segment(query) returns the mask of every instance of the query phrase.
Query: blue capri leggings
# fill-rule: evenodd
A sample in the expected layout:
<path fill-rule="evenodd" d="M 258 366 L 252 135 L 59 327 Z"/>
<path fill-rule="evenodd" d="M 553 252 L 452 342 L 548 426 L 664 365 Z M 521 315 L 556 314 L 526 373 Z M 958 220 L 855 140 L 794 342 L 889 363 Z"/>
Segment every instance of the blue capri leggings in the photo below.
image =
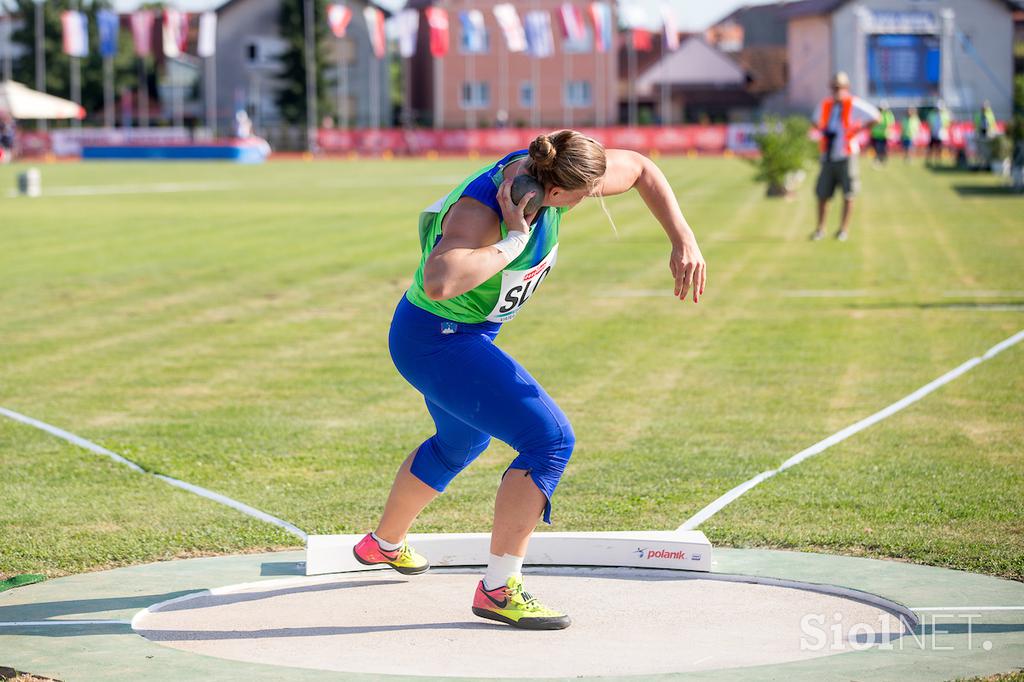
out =
<path fill-rule="evenodd" d="M 514 359 L 492 343 L 501 327 L 500 323 L 463 324 L 450 321 L 419 308 L 403 297 L 395 312 L 389 335 L 389 347 L 394 364 L 405 379 L 424 395 L 427 408 L 436 425 L 436 434 L 420 445 L 411 465 L 411 474 L 438 491 L 443 491 L 455 476 L 487 448 L 492 436 L 506 442 L 519 453 L 508 468 L 525 470 L 547 499 L 543 519 L 550 524 L 551 497 L 565 469 L 575 444 L 575 436 L 567 417 L 535 379 Z"/>

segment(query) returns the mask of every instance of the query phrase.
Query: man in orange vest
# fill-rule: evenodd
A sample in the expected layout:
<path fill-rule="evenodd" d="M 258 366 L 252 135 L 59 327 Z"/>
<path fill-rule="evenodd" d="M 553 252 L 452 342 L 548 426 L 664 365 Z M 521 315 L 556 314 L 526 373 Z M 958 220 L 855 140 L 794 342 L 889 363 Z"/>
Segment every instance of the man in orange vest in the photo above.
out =
<path fill-rule="evenodd" d="M 818 224 L 810 239 L 817 240 L 823 238 L 827 205 L 837 187 L 842 187 L 844 199 L 841 226 L 835 236 L 839 241 L 847 240 L 852 202 L 859 189 L 859 179 L 857 167 L 857 155 L 859 147 L 856 137 L 864 130 L 872 126 L 882 118 L 879 110 L 867 102 L 849 93 L 850 82 L 846 73 L 838 71 L 833 78 L 831 84 L 833 95 L 822 100 L 815 113 L 814 122 L 821 134 L 821 168 L 816 187 L 818 202 Z"/>

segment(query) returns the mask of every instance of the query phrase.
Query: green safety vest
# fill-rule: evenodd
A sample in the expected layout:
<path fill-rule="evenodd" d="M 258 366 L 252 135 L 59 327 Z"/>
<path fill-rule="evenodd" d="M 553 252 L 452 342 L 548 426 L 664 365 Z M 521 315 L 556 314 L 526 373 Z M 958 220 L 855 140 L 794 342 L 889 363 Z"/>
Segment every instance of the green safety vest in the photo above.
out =
<path fill-rule="evenodd" d="M 980 113 L 975 113 L 975 132 L 980 135 L 983 127 L 983 114 L 984 116 L 984 123 L 987 127 L 987 136 L 995 136 L 998 132 L 997 125 L 997 121 L 992 110 L 989 108 Z"/>
<path fill-rule="evenodd" d="M 871 137 L 874 139 L 886 139 L 888 136 L 888 132 L 895 124 L 895 119 L 894 114 L 890 111 L 884 111 L 881 116 L 880 121 L 873 126 L 871 130 Z"/>
<path fill-rule="evenodd" d="M 916 115 L 905 118 L 902 125 L 901 138 L 907 140 L 914 140 L 917 136 L 920 129 L 920 119 Z"/>

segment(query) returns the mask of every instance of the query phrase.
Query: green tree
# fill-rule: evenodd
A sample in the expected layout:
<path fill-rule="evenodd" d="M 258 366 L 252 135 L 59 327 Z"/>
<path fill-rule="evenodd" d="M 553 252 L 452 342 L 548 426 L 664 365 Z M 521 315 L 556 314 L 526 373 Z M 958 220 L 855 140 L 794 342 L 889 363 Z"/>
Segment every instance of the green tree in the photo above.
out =
<path fill-rule="evenodd" d="M 43 16 L 46 92 L 65 98 L 71 98 L 70 58 L 62 52 L 62 35 L 61 12 L 71 8 L 70 0 L 48 0 L 42 4 Z M 103 70 L 96 13 L 102 9 L 112 9 L 109 0 L 95 0 L 91 4 L 79 3 L 79 9 L 87 14 L 89 31 L 89 55 L 80 60 L 82 104 L 88 116 L 101 120 L 103 112 Z M 13 33 L 12 40 L 28 48 L 26 53 L 12 64 L 13 79 L 35 89 L 35 2 L 31 0 L 14 0 L 15 6 L 14 12 L 22 18 L 21 27 Z M 123 26 L 119 36 L 118 52 L 114 57 L 114 88 L 115 96 L 124 88 L 135 88 L 138 82 L 130 30 Z"/>
<path fill-rule="evenodd" d="M 276 77 L 282 85 L 276 97 L 276 103 L 283 118 L 292 124 L 305 124 L 307 115 L 305 46 L 304 23 L 304 0 L 290 0 L 281 2 L 279 16 L 280 36 L 288 45 L 280 57 L 281 69 Z M 316 66 L 317 111 L 319 117 L 334 114 L 334 104 L 325 79 L 325 66 L 329 63 L 328 48 L 328 28 L 326 20 L 326 0 L 312 0 L 314 16 L 314 51 Z"/>

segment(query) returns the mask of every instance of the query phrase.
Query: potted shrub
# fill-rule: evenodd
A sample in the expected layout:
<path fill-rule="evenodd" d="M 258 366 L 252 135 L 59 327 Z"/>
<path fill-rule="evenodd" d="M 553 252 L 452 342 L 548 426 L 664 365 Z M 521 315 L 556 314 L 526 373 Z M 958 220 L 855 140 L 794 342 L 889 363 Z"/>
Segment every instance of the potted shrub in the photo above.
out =
<path fill-rule="evenodd" d="M 1010 161 L 1013 150 L 1013 144 L 1008 135 L 1000 135 L 989 140 L 991 152 L 990 163 L 991 173 L 1005 177 L 1010 174 Z"/>
<path fill-rule="evenodd" d="M 766 120 L 763 132 L 754 135 L 754 139 L 761 153 L 760 158 L 754 162 L 757 169 L 756 180 L 767 183 L 766 195 L 771 197 L 788 196 L 795 191 L 806 176 L 805 166 L 818 156 L 817 146 L 809 136 L 811 125 L 806 118 L 792 116 L 782 120 L 773 117 Z"/>
<path fill-rule="evenodd" d="M 1019 192 L 1024 192 L 1024 73 L 1015 77 L 1014 113 L 1009 126 L 1007 133 L 1012 143 L 1011 154 L 1011 175 L 1013 188 Z"/>

